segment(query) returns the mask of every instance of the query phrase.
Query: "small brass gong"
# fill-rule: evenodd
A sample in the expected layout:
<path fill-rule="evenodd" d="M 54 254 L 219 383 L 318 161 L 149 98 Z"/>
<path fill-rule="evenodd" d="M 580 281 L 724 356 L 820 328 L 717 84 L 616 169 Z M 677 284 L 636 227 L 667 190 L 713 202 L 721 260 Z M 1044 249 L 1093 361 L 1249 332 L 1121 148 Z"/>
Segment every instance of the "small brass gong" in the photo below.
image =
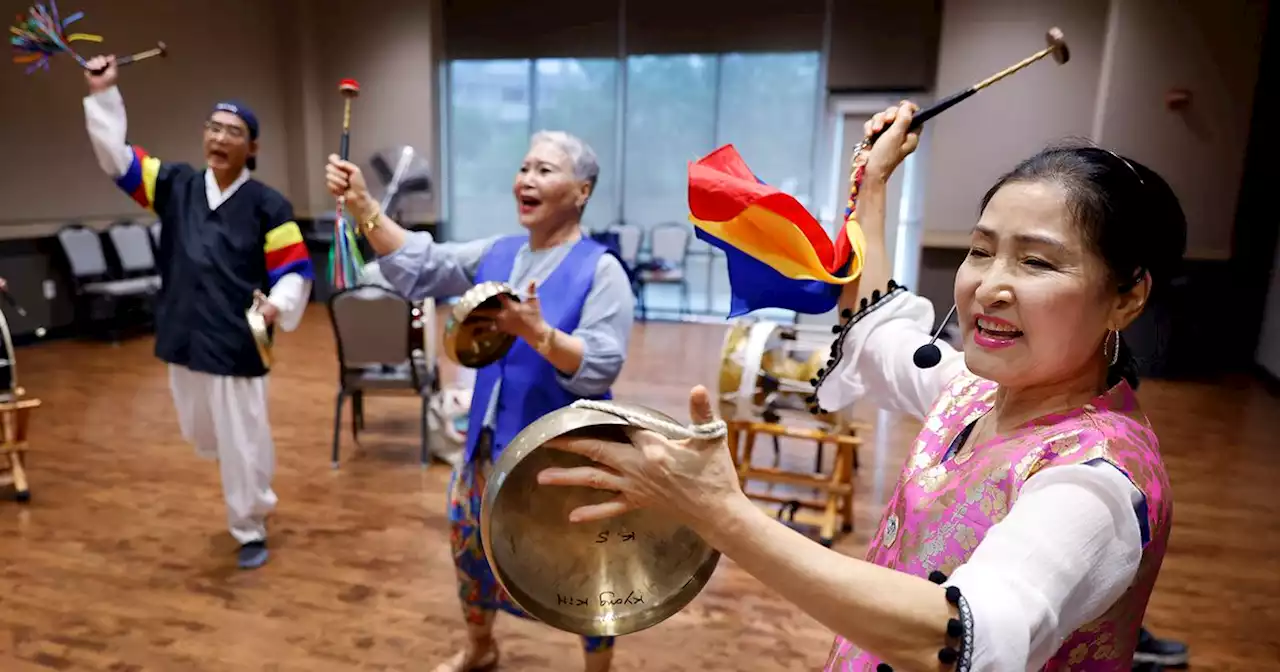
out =
<path fill-rule="evenodd" d="M 563 631 L 585 636 L 619 636 L 652 627 L 682 610 L 699 594 L 716 568 L 721 554 L 687 527 L 655 511 L 637 510 L 601 522 L 570 523 L 568 514 L 577 507 L 611 500 L 617 493 L 588 488 L 538 485 L 537 474 L 547 467 L 573 467 L 593 464 L 586 458 L 542 445 L 560 435 L 592 436 L 627 443 L 628 419 L 604 411 L 570 406 L 547 414 L 524 429 L 504 448 L 489 477 L 482 501 L 481 530 L 485 554 L 496 576 L 513 601 L 533 617 Z M 675 423 L 674 419 L 650 408 L 615 402 L 619 408 Z"/>
<path fill-rule="evenodd" d="M 482 368 L 502 358 L 514 344 L 516 336 L 495 330 L 492 314 L 502 307 L 500 296 L 505 295 L 517 301 L 521 300 L 518 295 L 507 283 L 489 281 L 477 285 L 466 292 L 451 309 L 446 322 L 444 345 L 446 356 L 457 364 L 470 368 Z"/>
<path fill-rule="evenodd" d="M 246 312 L 246 318 L 264 368 L 270 369 L 273 361 L 272 353 L 273 341 L 270 330 L 265 318 L 260 311 L 261 306 L 267 301 L 267 297 L 260 291 L 254 291 L 254 303 Z"/>

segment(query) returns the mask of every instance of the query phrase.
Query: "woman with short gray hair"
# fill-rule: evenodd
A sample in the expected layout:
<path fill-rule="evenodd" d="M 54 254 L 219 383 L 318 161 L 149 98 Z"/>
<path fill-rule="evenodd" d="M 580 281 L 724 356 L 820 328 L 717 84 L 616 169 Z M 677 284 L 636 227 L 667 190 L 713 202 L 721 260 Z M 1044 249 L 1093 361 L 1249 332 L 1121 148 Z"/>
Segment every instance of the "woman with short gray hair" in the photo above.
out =
<path fill-rule="evenodd" d="M 528 234 L 493 237 L 475 241 L 437 243 L 428 232 L 408 232 L 379 210 L 358 167 L 331 155 L 326 171 L 327 188 L 336 196 L 345 196 L 346 207 L 377 254 L 382 275 L 396 290 L 412 300 L 459 295 L 480 282 L 497 280 L 528 291 L 524 301 L 506 301 L 494 319 L 498 330 L 517 336 L 517 342 L 501 360 L 477 371 L 463 461 L 454 471 L 448 495 L 451 541 L 468 634 L 466 647 L 438 667 L 436 672 L 460 672 L 494 668 L 499 658 L 491 627 L 498 609 L 527 617 L 500 588 L 483 553 L 479 521 L 481 497 L 493 463 L 518 432 L 541 416 L 582 399 L 606 399 L 624 364 L 634 311 L 634 298 L 624 266 L 604 246 L 583 235 L 581 217 L 600 172 L 595 154 L 584 141 L 562 131 L 541 131 L 533 136 L 512 188 L 520 223 Z M 586 671 L 609 670 L 614 638 L 584 638 Z"/>

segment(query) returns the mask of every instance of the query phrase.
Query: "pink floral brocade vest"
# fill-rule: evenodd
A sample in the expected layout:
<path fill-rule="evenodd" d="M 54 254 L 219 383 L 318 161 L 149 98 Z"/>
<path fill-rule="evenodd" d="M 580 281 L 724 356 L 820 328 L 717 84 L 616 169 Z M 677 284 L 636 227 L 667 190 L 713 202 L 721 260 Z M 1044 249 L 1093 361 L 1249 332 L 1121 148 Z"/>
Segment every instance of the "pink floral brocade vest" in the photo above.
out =
<path fill-rule="evenodd" d="M 991 409 L 997 385 L 966 372 L 953 379 L 931 409 L 907 460 L 865 559 L 870 562 L 924 578 L 936 570 L 948 575 L 968 560 L 989 529 L 1008 514 L 1026 480 L 1044 469 L 1102 459 L 1121 469 L 1145 496 L 1149 536 L 1134 582 L 1125 594 L 1101 616 L 1072 633 L 1047 663 L 1044 670 L 1083 670 L 1130 671 L 1142 619 L 1163 559 L 1172 522 L 1168 479 L 1159 453 L 1157 437 L 1138 405 L 1133 389 L 1123 381 L 1081 408 L 1032 420 L 1010 435 L 998 437 L 972 447 L 945 461 L 948 449 L 965 428 Z M 837 636 L 825 668 L 829 672 L 873 672 L 881 661 Z"/>

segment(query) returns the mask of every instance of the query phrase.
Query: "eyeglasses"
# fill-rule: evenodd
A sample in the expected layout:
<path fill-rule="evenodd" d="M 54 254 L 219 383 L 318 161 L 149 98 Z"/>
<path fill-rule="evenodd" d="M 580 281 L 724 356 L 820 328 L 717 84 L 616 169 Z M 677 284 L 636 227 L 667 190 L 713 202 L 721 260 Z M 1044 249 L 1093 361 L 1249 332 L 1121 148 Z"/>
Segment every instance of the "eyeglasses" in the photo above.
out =
<path fill-rule="evenodd" d="M 208 133 L 215 136 L 222 132 L 226 137 L 238 140 L 244 138 L 246 134 L 245 130 L 238 126 L 224 124 L 211 120 L 205 122 L 205 128 Z"/>

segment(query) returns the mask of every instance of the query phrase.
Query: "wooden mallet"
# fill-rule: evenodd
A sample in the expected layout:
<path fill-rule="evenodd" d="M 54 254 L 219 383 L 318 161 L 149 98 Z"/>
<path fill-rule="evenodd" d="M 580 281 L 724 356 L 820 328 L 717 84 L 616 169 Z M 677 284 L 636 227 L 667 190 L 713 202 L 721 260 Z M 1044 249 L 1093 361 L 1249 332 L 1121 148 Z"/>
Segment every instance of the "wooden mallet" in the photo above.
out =
<path fill-rule="evenodd" d="M 354 263 L 355 250 L 351 249 L 352 242 L 347 235 L 347 229 L 344 218 L 345 196 L 340 196 L 337 203 L 331 271 L 332 280 L 335 288 L 339 290 L 344 289 L 354 283 L 359 270 Z M 342 79 L 339 84 L 339 90 L 344 99 L 344 107 L 339 156 L 341 160 L 348 161 L 350 148 L 350 125 L 352 101 L 360 94 L 360 84 L 355 79 Z"/>
<path fill-rule="evenodd" d="M 1046 48 L 1001 71 L 996 73 L 972 86 L 933 104 L 914 115 L 909 131 L 918 130 L 925 122 L 998 81 L 1025 68 L 1047 56 L 1051 56 L 1059 64 L 1065 64 L 1069 59 L 1070 54 L 1062 31 L 1054 26 L 1046 34 Z M 870 135 L 864 144 L 870 147 L 883 131 Z"/>
<path fill-rule="evenodd" d="M 167 57 L 167 46 L 164 42 L 160 41 L 155 48 L 118 58 L 114 61 L 116 66 L 123 66 L 154 57 Z M 89 70 L 93 75 L 101 75 L 106 69 L 106 67 Z"/>
<path fill-rule="evenodd" d="M 342 127 L 342 133 L 339 157 L 344 161 L 349 160 L 350 121 L 352 100 L 359 96 L 360 88 L 359 83 L 353 79 L 342 79 L 339 85 L 339 90 L 344 99 L 344 109 Z"/>

